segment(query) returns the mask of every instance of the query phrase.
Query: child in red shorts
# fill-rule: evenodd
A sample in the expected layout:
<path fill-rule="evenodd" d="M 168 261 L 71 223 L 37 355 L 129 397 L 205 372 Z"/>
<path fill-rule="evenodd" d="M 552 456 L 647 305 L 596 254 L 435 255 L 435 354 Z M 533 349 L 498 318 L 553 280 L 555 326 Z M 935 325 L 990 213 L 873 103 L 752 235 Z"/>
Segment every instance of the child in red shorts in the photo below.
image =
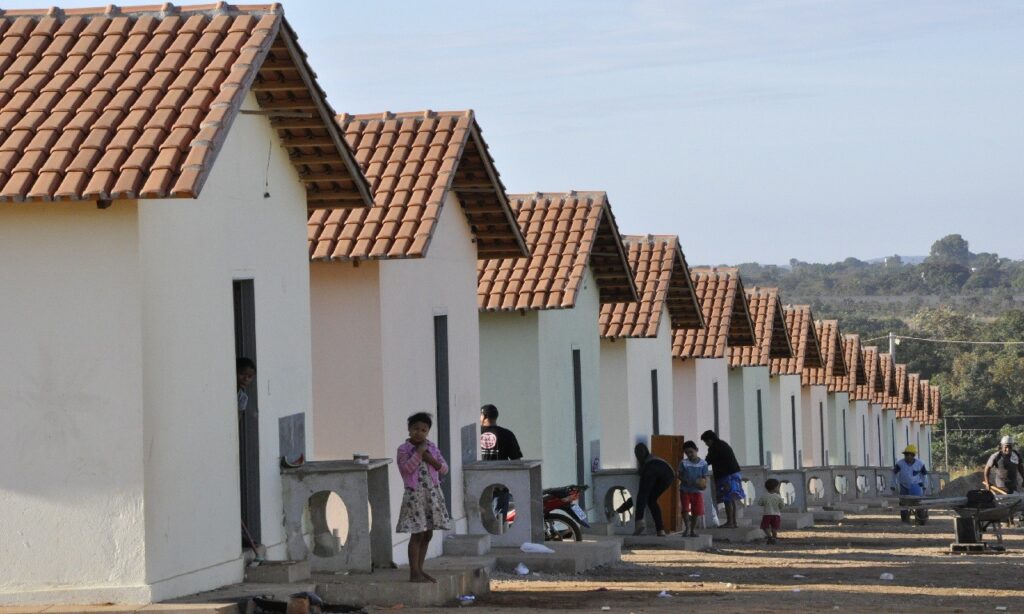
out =
<path fill-rule="evenodd" d="M 696 537 L 695 528 L 697 519 L 704 515 L 704 504 L 703 499 L 709 473 L 708 463 L 699 457 L 697 445 L 692 441 L 686 441 L 683 446 L 684 457 L 678 468 L 681 506 L 685 526 L 683 537 Z"/>
<path fill-rule="evenodd" d="M 755 504 L 763 507 L 763 514 L 760 527 L 765 533 L 767 544 L 777 543 L 778 531 L 781 526 L 781 514 L 785 501 L 779 493 L 780 483 L 778 479 L 767 479 L 764 485 L 767 492 L 756 500 Z"/>

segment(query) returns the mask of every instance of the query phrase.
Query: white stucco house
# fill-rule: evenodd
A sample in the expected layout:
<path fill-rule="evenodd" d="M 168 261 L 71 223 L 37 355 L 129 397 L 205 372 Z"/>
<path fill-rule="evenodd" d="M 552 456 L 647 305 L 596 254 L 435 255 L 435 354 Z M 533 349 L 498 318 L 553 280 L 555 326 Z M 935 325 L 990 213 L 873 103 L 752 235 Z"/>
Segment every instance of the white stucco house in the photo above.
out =
<path fill-rule="evenodd" d="M 768 410 L 771 378 L 770 367 L 772 358 L 785 359 L 793 357 L 793 348 L 785 322 L 783 308 L 777 288 L 762 288 L 754 287 L 746 292 L 751 315 L 755 328 L 756 345 L 729 347 L 729 385 L 731 445 L 740 464 L 766 466 L 773 453 L 769 434 L 779 427 Z"/>
<path fill-rule="evenodd" d="M 729 347 L 755 345 L 755 333 L 747 298 L 738 270 L 734 268 L 694 268 L 690 273 L 701 308 L 706 328 L 675 330 L 673 343 L 674 433 L 696 441 L 705 430 L 714 430 L 726 443 L 732 440 L 729 380 Z"/>
<path fill-rule="evenodd" d="M 640 300 L 632 302 L 606 303 L 601 306 L 599 323 L 601 339 L 600 347 L 601 463 L 604 468 L 633 467 L 636 463 L 632 448 L 639 442 L 650 443 L 651 434 L 673 434 L 672 331 L 679 328 L 701 328 L 703 319 L 685 258 L 676 236 L 655 235 L 627 236 L 622 237 Z"/>
<path fill-rule="evenodd" d="M 0 13 L 2 84 L 0 121 L 0 381 L 0 605 L 36 603 L 148 603 L 241 581 L 244 571 L 242 526 L 277 559 L 284 558 L 280 456 L 313 453 L 308 262 L 303 239 L 308 206 L 367 208 L 369 191 L 279 7 L 239 8 L 227 4 L 181 7 L 160 6 Z M 258 364 L 243 412 L 236 389 L 236 357 L 244 355 Z"/>
<path fill-rule="evenodd" d="M 878 427 L 881 421 L 881 408 L 877 401 L 884 385 L 884 376 L 881 370 L 878 347 L 865 345 L 862 349 L 862 360 L 865 372 L 866 383 L 857 386 L 853 394 L 857 407 L 857 413 L 859 417 L 858 431 L 861 442 L 860 446 L 861 456 L 857 460 L 856 464 L 863 466 L 878 466 L 881 458 L 881 432 Z"/>
<path fill-rule="evenodd" d="M 780 452 L 771 456 L 771 468 L 791 469 L 804 467 L 803 433 L 802 388 L 805 368 L 819 368 L 824 364 L 811 308 L 807 305 L 786 305 L 783 310 L 794 353 L 792 358 L 771 360 L 771 372 L 774 377 L 770 380 L 769 403 L 770 420 L 777 425 L 771 434 L 771 448 Z"/>
<path fill-rule="evenodd" d="M 854 394 L 857 385 L 863 385 L 866 381 L 863 359 L 858 335 L 847 335 L 840 332 L 839 339 L 847 367 L 845 376 L 836 375 L 829 383 L 829 392 L 835 394 L 834 418 L 835 422 L 837 462 L 831 463 L 838 465 L 859 465 L 858 459 L 863 456 L 858 444 L 860 419 L 857 415 Z"/>
<path fill-rule="evenodd" d="M 637 301 L 634 279 L 607 195 L 603 192 L 575 192 L 508 195 L 529 251 L 530 257 L 494 258 L 479 262 L 477 292 L 480 315 L 480 395 L 482 402 L 498 406 L 500 424 L 515 431 L 525 457 L 542 459 L 542 480 L 545 487 L 591 482 L 591 470 L 601 465 L 601 343 L 599 317 L 602 304 Z"/>
<path fill-rule="evenodd" d="M 894 367 L 894 385 L 895 395 L 891 402 L 892 411 L 887 412 L 889 427 L 891 461 L 893 465 L 901 456 L 901 452 L 905 448 L 907 441 L 905 433 L 905 410 L 910 402 L 910 393 L 908 383 L 908 373 L 906 365 L 897 363 Z"/>
<path fill-rule="evenodd" d="M 371 184 L 374 205 L 366 211 L 315 211 L 310 215 L 308 232 L 312 304 L 314 420 L 318 435 L 318 459 L 343 459 L 362 452 L 374 457 L 392 457 L 408 436 L 406 417 L 421 410 L 434 414 L 435 423 L 429 437 L 437 443 L 452 469 L 442 483 L 457 531 L 465 531 L 462 464 L 476 459 L 480 400 L 480 344 L 477 302 L 477 266 L 482 259 L 526 253 L 522 237 L 473 112 L 429 112 L 341 115 L 337 122 Z M 389 481 L 392 518 L 397 518 L 404 487 L 396 466 L 392 465 Z M 395 561 L 406 562 L 408 533 L 393 535 Z M 432 542 L 429 557 L 441 553 L 440 539 Z"/>
<path fill-rule="evenodd" d="M 879 353 L 879 360 L 880 368 L 883 378 L 883 386 L 877 402 L 881 409 L 880 423 L 881 443 L 881 453 L 878 466 L 887 467 L 895 463 L 894 452 L 894 435 L 893 431 L 894 415 L 898 406 L 897 397 L 897 391 L 896 366 L 889 353 Z"/>
<path fill-rule="evenodd" d="M 803 411 L 804 423 L 812 426 L 804 432 L 805 450 L 809 449 L 810 463 L 805 453 L 805 466 L 823 466 L 843 464 L 841 454 L 836 454 L 841 447 L 836 424 L 848 404 L 848 392 L 837 393 L 832 383 L 836 377 L 843 377 L 848 373 L 840 337 L 838 322 L 834 320 L 817 320 L 814 324 L 823 360 L 823 366 L 813 368 L 805 367 L 803 371 Z M 842 395 L 841 400 L 836 397 Z"/>

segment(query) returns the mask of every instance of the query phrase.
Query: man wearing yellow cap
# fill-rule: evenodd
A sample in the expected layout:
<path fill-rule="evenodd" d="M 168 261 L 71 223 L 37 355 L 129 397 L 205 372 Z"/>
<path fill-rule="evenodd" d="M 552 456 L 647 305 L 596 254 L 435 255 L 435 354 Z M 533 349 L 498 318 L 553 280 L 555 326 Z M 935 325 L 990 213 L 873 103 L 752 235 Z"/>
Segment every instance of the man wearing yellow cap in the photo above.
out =
<path fill-rule="evenodd" d="M 899 495 L 920 496 L 924 495 L 924 487 L 928 472 L 922 461 L 916 458 L 917 450 L 915 445 L 909 444 L 903 452 L 904 458 L 898 461 L 894 467 L 894 481 L 893 490 L 898 489 Z M 916 509 L 917 524 L 923 524 L 927 519 L 927 511 L 923 509 Z M 902 522 L 910 523 L 910 509 L 901 509 L 900 514 Z"/>

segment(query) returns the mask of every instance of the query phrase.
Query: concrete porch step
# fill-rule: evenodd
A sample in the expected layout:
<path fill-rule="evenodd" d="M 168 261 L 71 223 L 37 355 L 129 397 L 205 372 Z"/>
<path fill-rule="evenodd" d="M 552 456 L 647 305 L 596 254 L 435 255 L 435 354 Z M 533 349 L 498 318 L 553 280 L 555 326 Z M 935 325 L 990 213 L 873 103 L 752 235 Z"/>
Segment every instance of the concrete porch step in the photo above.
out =
<path fill-rule="evenodd" d="M 280 601 L 287 601 L 291 594 L 305 591 L 316 592 L 316 584 L 311 581 L 294 583 L 243 583 L 230 585 L 217 589 L 167 601 L 163 605 L 195 606 L 221 602 L 231 602 L 234 608 L 234 603 L 245 598 L 264 597 Z M 232 613 L 236 610 L 227 610 Z"/>
<path fill-rule="evenodd" d="M 814 526 L 815 519 L 813 514 L 809 512 L 784 512 L 781 516 L 781 528 L 787 530 L 793 530 L 807 528 Z"/>
<path fill-rule="evenodd" d="M 820 522 L 831 523 L 838 522 L 844 519 L 845 515 L 844 512 L 837 510 L 813 509 L 809 511 L 812 515 L 815 522 Z"/>
<path fill-rule="evenodd" d="M 621 559 L 622 538 L 614 537 L 588 539 L 578 542 L 543 542 L 547 546 L 556 551 L 552 554 L 525 553 L 517 548 L 493 548 L 491 554 L 497 559 L 497 568 L 502 571 L 512 572 L 519 563 L 523 563 L 531 572 L 567 574 L 577 574 L 592 568 L 617 562 Z"/>
<path fill-rule="evenodd" d="M 200 604 L 181 604 L 159 603 L 158 604 L 134 605 L 46 605 L 14 606 L 0 606 L 0 614 L 175 614 L 241 614 L 235 604 L 220 603 Z"/>
<path fill-rule="evenodd" d="M 662 537 L 644 535 L 638 536 L 630 536 L 623 538 L 623 546 L 629 548 L 659 547 L 679 550 L 692 551 L 704 550 L 712 546 L 713 539 L 711 533 L 703 532 L 694 537 L 683 537 L 681 533 L 675 533 Z"/>
<path fill-rule="evenodd" d="M 249 583 L 276 584 L 288 584 L 309 581 L 311 576 L 311 570 L 309 561 L 264 561 L 258 566 L 246 566 L 245 571 L 244 582 Z"/>
<path fill-rule="evenodd" d="M 450 535 L 444 538 L 443 543 L 443 555 L 448 556 L 462 557 L 465 556 L 482 556 L 487 554 L 491 548 L 491 534 L 465 534 L 463 535 Z"/>
<path fill-rule="evenodd" d="M 390 569 L 379 569 L 369 574 L 314 574 L 318 595 L 328 603 L 362 607 L 367 606 L 417 608 L 455 604 L 460 595 L 472 594 L 478 596 L 490 593 L 490 576 L 495 564 L 494 557 L 441 557 L 426 561 L 425 570 L 437 579 L 437 583 L 411 583 L 408 578 L 408 568 Z"/>
<path fill-rule="evenodd" d="M 723 528 L 721 527 L 708 529 L 707 531 L 715 542 L 724 541 L 736 543 L 742 543 L 754 541 L 764 538 L 764 532 L 757 527 L 741 526 L 738 528 Z"/>
<path fill-rule="evenodd" d="M 835 503 L 825 508 L 829 510 L 841 511 L 845 513 L 861 513 L 866 511 L 868 506 L 862 503 L 848 502 L 842 502 L 838 503 Z"/>

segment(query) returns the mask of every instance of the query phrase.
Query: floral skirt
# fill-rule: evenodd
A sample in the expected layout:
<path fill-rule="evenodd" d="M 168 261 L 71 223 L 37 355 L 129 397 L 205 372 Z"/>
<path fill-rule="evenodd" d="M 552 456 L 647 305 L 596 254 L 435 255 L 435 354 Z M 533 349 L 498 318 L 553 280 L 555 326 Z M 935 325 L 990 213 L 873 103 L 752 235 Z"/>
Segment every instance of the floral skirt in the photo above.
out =
<path fill-rule="evenodd" d="M 451 530 L 451 520 L 446 507 L 444 496 L 439 486 L 432 484 L 425 463 L 421 463 L 416 489 L 405 488 L 397 523 L 396 531 L 402 533 L 419 533 L 431 530 Z"/>

